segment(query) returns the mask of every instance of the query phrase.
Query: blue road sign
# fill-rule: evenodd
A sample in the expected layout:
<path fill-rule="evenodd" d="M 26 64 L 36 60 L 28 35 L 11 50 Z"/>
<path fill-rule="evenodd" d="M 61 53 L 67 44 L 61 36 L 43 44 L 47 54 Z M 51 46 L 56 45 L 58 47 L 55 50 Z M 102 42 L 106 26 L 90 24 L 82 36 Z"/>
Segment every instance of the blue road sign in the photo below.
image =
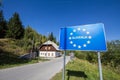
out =
<path fill-rule="evenodd" d="M 79 26 L 75 26 L 63 28 L 60 29 L 60 47 L 58 47 L 62 50 L 81 50 L 85 51 L 83 50 L 94 51 L 105 51 L 107 50 L 106 45 L 106 40 L 105 35 L 104 24 L 100 23 L 96 24 L 84 25 Z"/>

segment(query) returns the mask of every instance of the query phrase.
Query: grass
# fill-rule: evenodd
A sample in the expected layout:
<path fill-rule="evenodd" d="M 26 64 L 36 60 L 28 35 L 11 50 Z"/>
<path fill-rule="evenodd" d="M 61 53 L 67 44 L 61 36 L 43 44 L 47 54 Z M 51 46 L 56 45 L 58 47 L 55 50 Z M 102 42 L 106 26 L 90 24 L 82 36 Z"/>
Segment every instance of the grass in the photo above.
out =
<path fill-rule="evenodd" d="M 0 53 L 1 53 L 5 52 L 3 53 L 7 52 L 17 55 L 21 55 L 26 52 L 23 50 L 24 49 L 16 45 L 16 40 L 8 39 L 0 39 Z"/>
<path fill-rule="evenodd" d="M 10 68 L 13 67 L 20 66 L 28 64 L 38 63 L 37 62 L 36 60 L 27 61 L 29 60 L 26 60 L 12 64 L 8 63 L 10 64 L 4 64 L 0 65 L 0 69 Z"/>
<path fill-rule="evenodd" d="M 12 59 L 8 58 L 10 59 L 6 61 L 8 62 L 4 61 L 4 63 L 0 62 L 1 64 L 0 65 L 0 69 L 10 68 L 13 67 L 20 66 L 24 65 L 37 63 L 46 61 L 50 61 L 47 59 L 43 59 L 39 58 L 28 60 L 29 59 L 24 59 L 14 58 Z M 10 63 L 10 61 L 11 61 L 11 62 Z"/>
<path fill-rule="evenodd" d="M 99 78 L 98 65 L 96 64 L 92 64 L 87 61 L 78 59 L 76 58 L 73 62 L 69 62 L 66 66 L 65 80 L 99 80 Z M 119 80 L 120 78 L 119 74 L 120 76 L 120 74 L 115 73 L 115 72 L 108 68 L 104 66 L 102 66 L 103 70 L 102 69 L 103 73 L 103 80 Z M 58 73 L 50 80 L 62 80 L 62 72 Z"/>

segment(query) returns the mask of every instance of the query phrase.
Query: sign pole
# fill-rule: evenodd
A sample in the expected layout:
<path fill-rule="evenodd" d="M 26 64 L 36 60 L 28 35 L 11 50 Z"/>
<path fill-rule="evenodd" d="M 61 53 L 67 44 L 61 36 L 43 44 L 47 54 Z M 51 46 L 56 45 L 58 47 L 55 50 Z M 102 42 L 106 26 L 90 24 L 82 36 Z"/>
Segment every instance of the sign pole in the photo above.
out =
<path fill-rule="evenodd" d="M 66 50 L 64 51 L 63 60 L 63 71 L 62 80 L 65 80 L 65 69 L 66 57 Z"/>
<path fill-rule="evenodd" d="M 64 49 L 63 62 L 63 69 L 62 80 L 65 80 L 65 69 L 66 57 L 66 35 L 67 31 L 65 26 L 65 30 L 64 37 L 65 35 L 64 41 L 64 45 L 65 49 Z"/>
<path fill-rule="evenodd" d="M 97 52 L 98 56 L 98 60 L 99 70 L 99 74 L 100 80 L 103 80 L 102 73 L 101 60 L 100 56 L 100 52 Z"/>

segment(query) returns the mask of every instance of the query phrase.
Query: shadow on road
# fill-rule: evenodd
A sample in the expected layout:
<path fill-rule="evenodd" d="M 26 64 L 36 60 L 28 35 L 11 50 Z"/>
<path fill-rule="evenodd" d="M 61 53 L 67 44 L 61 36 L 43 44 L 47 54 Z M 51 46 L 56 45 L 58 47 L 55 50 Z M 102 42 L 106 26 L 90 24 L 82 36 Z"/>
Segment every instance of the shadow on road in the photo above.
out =
<path fill-rule="evenodd" d="M 82 71 L 77 71 L 71 70 L 67 70 L 67 76 L 68 76 L 67 80 L 71 79 L 70 78 L 70 76 L 83 77 L 85 80 L 87 77 L 87 75 Z"/>

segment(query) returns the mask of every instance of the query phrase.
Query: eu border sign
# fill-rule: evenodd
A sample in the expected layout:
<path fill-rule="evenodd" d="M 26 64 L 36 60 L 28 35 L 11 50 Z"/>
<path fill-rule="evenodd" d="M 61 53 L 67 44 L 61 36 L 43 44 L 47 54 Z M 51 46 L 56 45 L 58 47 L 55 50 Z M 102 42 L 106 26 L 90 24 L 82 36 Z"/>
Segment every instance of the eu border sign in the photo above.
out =
<path fill-rule="evenodd" d="M 87 51 L 85 50 L 90 51 L 106 51 L 107 47 L 106 49 L 106 40 L 105 35 L 104 24 L 100 23 L 96 24 L 84 25 L 78 26 L 74 26 L 63 28 L 60 29 L 60 47 L 58 47 L 62 50 L 83 50 Z"/>

